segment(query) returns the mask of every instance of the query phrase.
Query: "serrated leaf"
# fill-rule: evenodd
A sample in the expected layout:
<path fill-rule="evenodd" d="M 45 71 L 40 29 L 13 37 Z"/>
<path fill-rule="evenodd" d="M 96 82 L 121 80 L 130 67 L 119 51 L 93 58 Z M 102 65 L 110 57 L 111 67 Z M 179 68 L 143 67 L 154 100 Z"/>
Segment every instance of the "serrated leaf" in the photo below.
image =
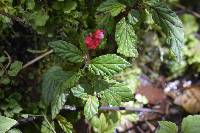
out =
<path fill-rule="evenodd" d="M 182 124 L 182 125 L 181 129 L 183 133 L 198 133 L 200 130 L 200 115 L 194 115 L 192 116 L 191 115 L 187 116 L 187 117 L 183 119 Z"/>
<path fill-rule="evenodd" d="M 171 47 L 172 52 L 174 53 L 178 60 L 179 62 L 182 58 L 182 49 L 184 42 L 184 32 L 183 25 L 181 21 L 178 17 L 175 12 L 174 12 L 165 5 L 163 3 L 157 2 L 155 4 L 151 4 L 151 6 L 153 10 L 153 18 L 155 22 L 156 23 L 160 26 L 161 26 L 167 37 L 166 36 L 166 41 Z"/>
<path fill-rule="evenodd" d="M 66 86 L 67 80 L 74 76 L 74 72 L 67 72 L 63 71 L 61 67 L 55 66 L 51 68 L 44 74 L 43 78 L 42 87 L 42 99 L 46 106 L 47 108 L 50 104 L 51 106 L 51 110 L 52 118 L 54 119 L 59 112 L 62 108 L 66 101 L 66 99 L 68 95 L 69 90 L 67 90 L 68 88 L 68 86 Z"/>
<path fill-rule="evenodd" d="M 51 109 L 52 119 L 54 119 L 55 118 L 57 114 L 59 114 L 60 111 L 64 105 L 66 101 L 67 97 L 67 95 L 63 93 L 61 94 L 54 98 L 54 99 L 51 104 Z"/>
<path fill-rule="evenodd" d="M 127 18 L 128 16 L 128 20 L 131 25 L 134 25 L 139 22 L 139 19 L 140 15 L 139 11 L 135 10 L 131 10 L 128 15 Z"/>
<path fill-rule="evenodd" d="M 113 90 L 108 89 L 104 91 L 103 91 L 99 94 L 101 94 L 101 102 L 106 103 L 109 105 L 115 106 L 119 106 L 121 104 L 121 100 L 120 96 L 113 91 Z"/>
<path fill-rule="evenodd" d="M 79 71 L 75 73 L 69 78 L 65 81 L 64 80 L 63 86 L 67 88 L 71 88 L 75 86 L 81 77 L 82 75 L 82 70 Z"/>
<path fill-rule="evenodd" d="M 76 87 L 71 88 L 71 90 L 74 96 L 80 98 L 84 100 L 87 100 L 88 98 L 88 96 L 86 92 L 85 94 L 85 90 L 81 85 L 77 85 Z"/>
<path fill-rule="evenodd" d="M 45 73 L 43 77 L 42 88 L 42 98 L 46 106 L 47 106 L 51 103 L 54 98 L 54 96 L 57 96 L 57 94 L 61 93 L 61 89 L 63 88 L 60 88 L 63 81 L 67 80 L 68 76 L 69 78 L 69 74 L 68 74 L 64 71 L 63 71 L 61 67 L 55 66 L 53 67 L 52 67 Z"/>
<path fill-rule="evenodd" d="M 98 93 L 101 91 L 105 90 L 109 88 L 109 83 L 104 80 L 100 79 L 95 80 L 93 82 L 94 90 L 97 94 Z"/>
<path fill-rule="evenodd" d="M 111 15 L 107 14 L 102 14 L 98 16 L 96 16 L 96 20 L 97 26 L 99 29 L 105 29 L 108 34 L 112 33 L 113 30 L 115 26 L 115 22 L 113 17 Z"/>
<path fill-rule="evenodd" d="M 105 2 L 101 3 L 99 7 L 98 6 L 97 11 L 102 12 L 106 14 L 107 13 L 111 14 L 113 17 L 118 15 L 120 13 L 124 11 L 126 7 L 125 5 L 120 3 L 116 0 L 106 0 Z"/>
<path fill-rule="evenodd" d="M 99 102 L 97 98 L 98 97 L 93 96 L 89 96 L 89 98 L 88 98 L 86 103 L 84 107 L 84 114 L 87 120 L 91 119 L 92 117 L 98 113 Z"/>
<path fill-rule="evenodd" d="M 14 128 L 14 129 L 9 130 L 7 133 L 23 133 L 18 129 Z"/>
<path fill-rule="evenodd" d="M 159 121 L 160 128 L 155 132 L 158 133 L 177 133 L 178 130 L 176 124 L 173 123 L 168 121 Z"/>
<path fill-rule="evenodd" d="M 109 124 L 106 119 L 106 116 L 102 113 L 101 112 L 100 117 L 96 116 L 95 116 L 91 119 L 91 123 L 95 132 L 105 133 L 106 131 L 106 129 L 107 131 L 109 127 L 110 129 Z M 112 133 L 114 131 L 113 129 Z"/>
<path fill-rule="evenodd" d="M 59 115 L 56 117 L 58 121 L 58 123 L 62 129 L 65 133 L 72 133 L 73 125 L 65 119 L 66 118 L 60 115 Z"/>
<path fill-rule="evenodd" d="M 66 59 L 71 62 L 75 63 L 79 63 L 83 61 L 82 52 L 74 45 L 70 43 L 60 40 L 57 41 L 49 42 L 49 46 L 54 49 L 55 54 L 64 59 Z"/>
<path fill-rule="evenodd" d="M 9 70 L 8 73 L 9 76 L 17 76 L 18 72 L 22 69 L 22 65 L 23 63 L 19 61 L 14 61 L 11 65 Z"/>
<path fill-rule="evenodd" d="M 114 54 L 106 54 L 108 55 L 104 55 L 97 57 L 90 61 L 90 63 L 88 67 L 90 72 L 91 72 L 97 75 L 106 76 L 111 76 L 119 72 L 125 68 L 126 67 L 130 65 L 127 61 L 120 57 Z"/>
<path fill-rule="evenodd" d="M 13 119 L 6 117 L 0 115 L 0 133 L 4 133 L 10 129 L 10 128 L 16 124 L 17 124 L 17 121 Z"/>
<path fill-rule="evenodd" d="M 131 100 L 132 100 L 133 96 L 132 92 L 126 85 L 119 83 L 116 84 L 110 87 L 111 90 L 115 91 L 115 93 L 119 95 L 121 98 L 122 102 L 127 102 Z"/>
<path fill-rule="evenodd" d="M 41 133 L 55 133 L 53 130 L 54 130 L 54 123 L 48 123 L 45 119 L 42 123 L 41 129 Z M 49 125 L 50 124 L 52 125 Z M 53 128 L 53 129 L 52 129 L 52 128 Z"/>
<path fill-rule="evenodd" d="M 125 18 L 122 18 L 117 24 L 116 26 L 115 39 L 117 43 L 118 47 L 117 52 L 124 55 L 128 57 L 137 57 L 138 55 L 137 48 L 136 50 L 137 37 L 134 30 L 133 26 L 129 23 L 127 22 Z"/>
<path fill-rule="evenodd" d="M 130 89 L 126 86 L 122 84 L 117 83 L 117 84 L 112 85 L 112 86 L 105 90 L 100 92 L 102 102 L 105 103 L 106 103 L 113 106 L 119 106 L 123 100 L 124 103 L 125 102 L 130 101 L 132 99 L 133 95 Z"/>

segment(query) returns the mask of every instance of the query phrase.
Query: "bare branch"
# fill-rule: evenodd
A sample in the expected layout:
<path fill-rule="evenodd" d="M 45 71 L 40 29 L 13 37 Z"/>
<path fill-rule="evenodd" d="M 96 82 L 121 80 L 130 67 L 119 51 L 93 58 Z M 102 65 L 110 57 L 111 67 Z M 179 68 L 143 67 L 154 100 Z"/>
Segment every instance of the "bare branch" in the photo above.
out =
<path fill-rule="evenodd" d="M 7 70 L 10 65 L 12 62 L 11 56 L 10 56 L 6 50 L 4 50 L 4 52 L 6 55 L 8 59 L 8 63 L 5 68 Z"/>
<path fill-rule="evenodd" d="M 52 51 L 54 50 L 51 50 L 43 54 L 28 62 L 23 66 L 23 70 L 24 69 L 38 61 L 42 59 L 48 55 L 54 52 Z"/>

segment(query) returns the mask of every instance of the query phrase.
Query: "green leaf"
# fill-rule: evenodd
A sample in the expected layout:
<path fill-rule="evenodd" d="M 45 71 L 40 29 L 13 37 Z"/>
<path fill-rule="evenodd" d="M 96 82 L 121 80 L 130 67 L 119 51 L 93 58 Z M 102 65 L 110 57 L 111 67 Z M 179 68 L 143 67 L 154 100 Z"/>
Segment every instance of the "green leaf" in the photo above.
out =
<path fill-rule="evenodd" d="M 18 129 L 14 128 L 14 129 L 9 130 L 7 133 L 23 133 Z"/>
<path fill-rule="evenodd" d="M 122 101 L 123 102 L 127 102 L 133 99 L 133 95 L 131 90 L 127 87 L 127 85 L 121 83 L 117 83 L 110 87 L 110 90 L 112 90 L 117 94 L 119 95 Z"/>
<path fill-rule="evenodd" d="M 67 88 L 71 88 L 75 86 L 81 77 L 82 75 L 82 70 L 79 70 L 79 71 L 75 73 L 63 83 L 63 86 Z"/>
<path fill-rule="evenodd" d="M 44 74 L 43 78 L 42 89 L 42 98 L 47 108 L 50 104 L 51 106 L 51 110 L 52 118 L 54 119 L 59 112 L 62 108 L 66 101 L 66 99 L 68 95 L 69 90 L 67 90 L 66 81 L 72 77 L 73 76 L 73 72 L 66 72 L 62 70 L 63 69 L 57 66 L 55 66 L 51 68 Z"/>
<path fill-rule="evenodd" d="M 110 34 L 110 32 L 111 34 L 115 26 L 115 22 L 113 17 L 111 15 L 107 14 L 101 14 L 98 16 L 96 16 L 96 20 L 97 26 L 99 29 L 103 29 L 106 30 L 106 33 Z"/>
<path fill-rule="evenodd" d="M 106 54 L 108 55 L 104 55 L 97 57 L 90 61 L 90 63 L 88 67 L 90 72 L 91 72 L 97 75 L 107 76 L 111 76 L 121 71 L 126 67 L 130 65 L 127 61 L 120 57 L 114 54 Z"/>
<path fill-rule="evenodd" d="M 72 133 L 73 125 L 64 118 L 63 116 L 59 115 L 56 117 L 60 126 L 65 133 Z"/>
<path fill-rule="evenodd" d="M 10 129 L 10 128 L 16 124 L 17 124 L 17 121 L 13 119 L 6 117 L 0 115 L 0 133 L 4 133 Z"/>
<path fill-rule="evenodd" d="M 0 78 L 0 83 L 4 85 L 7 85 L 11 82 L 9 78 L 2 78 L 1 80 Z"/>
<path fill-rule="evenodd" d="M 121 99 L 119 95 L 115 93 L 115 91 L 108 89 L 104 91 L 103 91 L 99 94 L 101 94 L 101 102 L 104 103 L 109 104 L 107 105 L 118 106 L 121 104 Z"/>
<path fill-rule="evenodd" d="M 163 121 L 159 121 L 160 128 L 155 132 L 158 133 L 177 133 L 178 130 L 176 124 L 172 123 L 173 122 Z"/>
<path fill-rule="evenodd" d="M 199 26 L 195 16 L 194 16 L 190 14 L 183 14 L 185 15 L 181 16 L 184 26 L 184 31 L 186 36 L 188 36 L 192 34 L 192 35 L 197 32 L 198 32 Z"/>
<path fill-rule="evenodd" d="M 109 83 L 106 81 L 102 79 L 97 79 L 93 81 L 94 90 L 97 94 L 98 93 L 109 88 Z"/>
<path fill-rule="evenodd" d="M 106 0 L 105 2 L 101 3 L 99 7 L 98 6 L 97 11 L 102 12 L 106 14 L 108 13 L 112 15 L 113 17 L 118 15 L 120 13 L 124 11 L 125 11 L 126 6 L 125 5 L 120 3 L 116 0 Z"/>
<path fill-rule="evenodd" d="M 0 63 L 2 63 L 6 61 L 6 57 L 4 56 L 0 56 Z"/>
<path fill-rule="evenodd" d="M 34 12 L 32 17 L 31 18 L 33 21 L 36 27 L 37 26 L 38 27 L 45 26 L 47 21 L 49 18 L 48 14 L 45 12 L 41 10 L 37 11 Z"/>
<path fill-rule="evenodd" d="M 80 98 L 84 100 L 87 100 L 88 98 L 87 92 L 86 94 L 84 89 L 81 85 L 77 85 L 76 87 L 71 88 L 71 90 L 74 96 Z"/>
<path fill-rule="evenodd" d="M 31 10 L 33 10 L 35 6 L 35 4 L 34 0 L 26 0 L 26 9 Z"/>
<path fill-rule="evenodd" d="M 200 115 L 194 115 L 192 116 L 191 115 L 187 116 L 187 117 L 183 119 L 182 124 L 182 125 L 181 129 L 183 133 L 198 133 L 200 130 Z"/>
<path fill-rule="evenodd" d="M 62 94 L 62 91 L 60 91 L 64 88 L 60 88 L 62 83 L 63 83 L 63 81 L 67 80 L 68 76 L 69 78 L 69 74 L 68 74 L 64 71 L 63 71 L 61 67 L 55 66 L 53 67 L 52 67 L 45 73 L 43 77 L 42 88 L 42 98 L 46 106 L 47 106 L 53 101 L 55 97 L 53 96 L 57 96 L 58 93 Z"/>
<path fill-rule="evenodd" d="M 65 0 L 61 1 L 54 1 L 52 7 L 53 9 L 57 10 L 61 10 L 65 13 L 70 13 L 71 11 L 76 9 L 77 5 L 77 3 L 75 1 L 71 0 L 63 1 Z"/>
<path fill-rule="evenodd" d="M 125 102 L 130 101 L 133 97 L 133 95 L 131 91 L 128 87 L 123 84 L 118 83 L 113 85 L 112 86 L 105 90 L 100 92 L 102 102 L 105 103 L 106 103 L 113 106 L 119 106 L 123 100 L 124 103 Z"/>
<path fill-rule="evenodd" d="M 18 72 L 22 69 L 22 65 L 23 63 L 19 61 L 14 61 L 11 65 L 9 70 L 8 73 L 9 76 L 14 76 L 12 77 L 17 76 Z"/>
<path fill-rule="evenodd" d="M 181 21 L 178 17 L 175 12 L 174 12 L 165 5 L 163 3 L 157 2 L 155 4 L 151 4 L 151 6 L 153 10 L 153 18 L 155 22 L 156 23 L 160 26 L 161 26 L 167 37 L 166 36 L 166 41 L 171 47 L 172 52 L 174 53 L 177 58 L 177 59 L 179 62 L 182 58 L 182 49 L 184 41 L 184 32 L 183 25 Z"/>
<path fill-rule="evenodd" d="M 48 123 L 45 119 L 42 123 L 41 129 L 41 133 L 55 133 L 54 130 L 54 123 Z"/>
<path fill-rule="evenodd" d="M 84 114 L 87 120 L 91 119 L 94 115 L 98 113 L 99 102 L 97 98 L 98 97 L 93 96 L 89 96 L 89 98 L 88 98 L 86 103 L 84 107 Z"/>
<path fill-rule="evenodd" d="M 139 11 L 135 10 L 131 10 L 128 15 L 128 20 L 131 25 L 134 25 L 139 22 L 140 16 L 140 15 Z"/>
<path fill-rule="evenodd" d="M 51 109 L 52 119 L 54 119 L 55 118 L 57 114 L 59 114 L 60 111 L 64 105 L 66 101 L 67 97 L 67 95 L 63 93 L 61 94 L 54 98 L 54 99 L 51 104 Z"/>
<path fill-rule="evenodd" d="M 91 119 L 91 123 L 95 132 L 97 132 L 104 133 L 107 129 L 109 127 L 109 123 L 107 122 L 106 117 L 102 112 L 100 115 L 100 117 L 96 116 L 95 116 Z"/>
<path fill-rule="evenodd" d="M 137 37 L 134 30 L 133 26 L 129 23 L 127 22 L 125 18 L 122 18 L 117 24 L 116 26 L 115 39 L 117 43 L 118 47 L 117 52 L 124 55 L 128 57 L 137 57 L 138 55 L 137 48 L 136 50 Z"/>
<path fill-rule="evenodd" d="M 78 63 L 83 61 L 82 52 L 74 45 L 70 43 L 60 40 L 57 41 L 49 42 L 49 45 L 52 49 L 53 47 L 54 52 L 60 57 L 74 63 Z"/>

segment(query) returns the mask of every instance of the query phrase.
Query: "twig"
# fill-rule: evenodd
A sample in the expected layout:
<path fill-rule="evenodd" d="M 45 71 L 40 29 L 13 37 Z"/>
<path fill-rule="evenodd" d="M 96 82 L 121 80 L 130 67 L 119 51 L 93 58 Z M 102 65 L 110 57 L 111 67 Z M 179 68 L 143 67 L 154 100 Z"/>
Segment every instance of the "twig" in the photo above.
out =
<path fill-rule="evenodd" d="M 138 112 L 146 112 L 155 113 L 164 114 L 164 112 L 158 110 L 147 108 L 141 108 L 127 107 L 123 107 L 117 106 L 113 107 L 109 106 L 103 106 L 99 107 L 99 110 L 102 111 L 120 111 L 125 110 L 123 111 Z M 82 111 L 83 109 L 83 107 L 78 107 L 67 105 L 66 104 L 62 110 L 63 111 Z"/>
<path fill-rule="evenodd" d="M 136 127 L 140 133 L 146 133 L 138 126 L 136 126 Z"/>
<path fill-rule="evenodd" d="M 43 54 L 28 62 L 23 66 L 23 70 L 24 69 L 38 61 L 50 54 L 53 53 L 53 50 L 51 50 Z"/>
<path fill-rule="evenodd" d="M 146 112 L 155 113 L 164 114 L 164 113 L 160 111 L 147 108 L 138 108 L 122 107 L 113 107 L 107 106 L 103 106 L 98 109 L 101 111 L 122 111 L 122 110 L 134 112 Z M 43 115 L 35 115 L 31 116 L 29 115 L 30 117 L 18 120 L 18 123 L 12 127 L 17 127 L 24 124 L 38 120 L 40 120 L 42 118 L 46 119 L 44 118 L 47 116 Z M 63 109 L 61 110 L 60 114 L 61 114 L 63 113 L 61 112 L 66 113 L 66 111 L 83 111 L 83 107 L 77 107 L 73 106 L 65 105 Z"/>
<path fill-rule="evenodd" d="M 113 107 L 107 106 L 103 106 L 99 108 L 99 110 L 106 111 L 118 111 L 122 110 L 134 112 L 148 112 L 155 113 L 164 114 L 162 111 L 150 109 L 151 108 L 140 108 L 126 107 Z"/>
<path fill-rule="evenodd" d="M 43 114 L 43 116 L 45 120 L 53 132 L 56 133 L 56 132 L 53 127 L 50 123 L 46 116 L 46 115 Z"/>
<path fill-rule="evenodd" d="M 148 125 L 149 128 L 152 132 L 156 130 L 156 127 L 154 125 L 147 121 L 144 122 Z"/>
<path fill-rule="evenodd" d="M 176 4 L 175 6 L 182 9 L 183 10 L 187 11 L 187 12 L 192 14 L 193 15 L 198 18 L 200 18 L 200 14 L 196 12 L 186 8 L 187 7 L 181 6 L 183 5 Z"/>
<path fill-rule="evenodd" d="M 10 65 L 12 61 L 11 57 L 5 49 L 4 52 L 6 55 L 8 59 L 8 63 L 5 68 L 7 70 Z"/>

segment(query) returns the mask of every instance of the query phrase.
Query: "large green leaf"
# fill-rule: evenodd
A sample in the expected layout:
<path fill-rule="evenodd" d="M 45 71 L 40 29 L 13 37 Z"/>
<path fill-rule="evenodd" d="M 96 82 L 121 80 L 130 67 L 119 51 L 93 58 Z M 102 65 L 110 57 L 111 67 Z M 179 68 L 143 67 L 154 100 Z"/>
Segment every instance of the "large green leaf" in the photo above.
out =
<path fill-rule="evenodd" d="M 173 53 L 174 53 L 178 60 L 181 60 L 182 58 L 182 49 L 184 41 L 184 32 L 183 25 L 181 21 L 178 17 L 175 12 L 174 12 L 165 5 L 163 3 L 157 2 L 152 4 L 151 5 L 153 14 L 153 18 L 155 22 L 156 23 L 160 26 L 161 26 L 167 37 L 166 40 L 169 45 L 171 45 L 171 49 Z"/>
<path fill-rule="evenodd" d="M 101 98 L 102 102 L 113 106 L 119 106 L 123 100 L 124 103 L 125 102 L 130 101 L 132 99 L 133 95 L 131 91 L 128 87 L 123 84 L 118 83 L 113 85 L 112 86 L 105 90 L 100 92 L 101 96 Z"/>
<path fill-rule="evenodd" d="M 74 45 L 70 43 L 60 40 L 57 41 L 49 42 L 49 45 L 52 49 L 53 47 L 53 49 L 56 54 L 57 55 L 62 58 L 74 63 L 78 63 L 83 61 L 82 52 Z"/>
<path fill-rule="evenodd" d="M 4 133 L 10 129 L 10 128 L 16 124 L 17 124 L 17 121 L 13 119 L 6 117 L 0 115 L 0 133 Z"/>
<path fill-rule="evenodd" d="M 117 52 L 124 55 L 128 57 L 137 57 L 138 55 L 137 48 L 136 50 L 137 36 L 136 37 L 135 32 L 133 26 L 128 22 L 127 22 L 125 18 L 122 18 L 117 24 L 116 26 L 115 39 L 117 43 L 118 47 Z M 129 19 L 131 16 L 132 15 L 129 15 Z"/>
<path fill-rule="evenodd" d="M 52 67 L 45 73 L 43 77 L 42 88 L 42 98 L 44 102 L 47 106 L 52 102 L 57 95 L 62 94 L 62 89 L 64 88 L 61 88 L 61 84 L 69 77 L 69 73 L 68 75 L 65 71 L 63 71 L 61 67 L 55 66 L 53 67 Z"/>
<path fill-rule="evenodd" d="M 118 106 L 121 104 L 121 100 L 120 96 L 111 89 L 106 89 L 108 90 L 103 91 L 99 94 L 101 94 L 101 102 L 104 103 L 109 104 L 107 105 Z"/>
<path fill-rule="evenodd" d="M 54 99 L 51 104 L 51 110 L 52 118 L 54 119 L 58 113 L 59 113 L 66 101 L 67 97 L 67 95 L 63 93 L 61 94 L 54 98 Z"/>
<path fill-rule="evenodd" d="M 77 74 L 73 72 L 67 72 L 63 71 L 61 67 L 55 66 L 53 66 L 45 73 L 43 77 L 42 88 L 42 99 L 46 106 L 47 108 L 50 104 L 51 106 L 51 110 L 52 118 L 55 118 L 56 116 L 62 108 L 66 101 L 66 99 L 68 95 L 69 91 L 69 87 L 72 86 L 71 81 L 73 81 L 74 77 Z M 70 82 L 68 82 L 66 81 L 70 80 Z M 71 84 L 69 85 L 67 85 L 67 83 Z"/>
<path fill-rule="evenodd" d="M 126 7 L 125 5 L 120 3 L 116 0 L 107 0 L 101 4 L 97 9 L 97 11 L 105 13 L 108 13 L 112 15 L 113 16 L 117 16 L 119 13 L 124 11 Z"/>
<path fill-rule="evenodd" d="M 90 119 L 96 114 L 98 113 L 99 102 L 97 98 L 98 97 L 93 96 L 89 96 L 89 98 L 88 98 L 86 103 L 84 107 L 84 114 L 87 120 L 88 119 L 89 120 Z"/>
<path fill-rule="evenodd" d="M 133 99 L 133 95 L 131 90 L 127 87 L 127 85 L 121 83 L 117 83 L 113 85 L 110 87 L 110 90 L 112 90 L 117 94 L 119 95 L 122 101 L 123 102 L 127 102 Z"/>
<path fill-rule="evenodd" d="M 158 133 L 177 133 L 178 130 L 176 124 L 175 124 L 171 122 L 165 121 L 161 121 L 159 122 L 160 128 L 155 132 Z M 187 133 L 189 133 L 188 131 Z"/>
<path fill-rule="evenodd" d="M 187 116 L 187 117 L 183 119 L 182 123 L 182 127 L 181 128 L 183 133 L 198 133 L 200 130 L 200 115 L 194 115 L 192 116 L 191 115 Z"/>
<path fill-rule="evenodd" d="M 72 133 L 73 125 L 65 119 L 66 118 L 60 115 L 59 115 L 56 117 L 61 128 L 62 128 L 65 133 Z"/>
<path fill-rule="evenodd" d="M 115 22 L 113 17 L 111 15 L 107 14 L 101 14 L 97 16 L 96 15 L 96 20 L 97 26 L 99 29 L 103 29 L 106 30 L 106 33 L 110 34 L 110 32 L 111 34 L 115 26 Z"/>
<path fill-rule="evenodd" d="M 88 97 L 87 93 L 86 93 L 84 88 L 80 85 L 76 85 L 78 86 L 71 88 L 71 90 L 74 96 L 80 98 L 84 100 L 87 100 L 88 98 Z"/>
<path fill-rule="evenodd" d="M 7 133 L 23 133 L 18 129 L 14 128 L 14 129 L 9 130 Z"/>
<path fill-rule="evenodd" d="M 63 84 L 63 86 L 67 88 L 71 88 L 75 86 L 81 77 L 82 75 L 82 70 L 79 70 L 79 71 L 72 74 L 72 76 L 67 79 Z"/>
<path fill-rule="evenodd" d="M 88 67 L 90 72 L 91 72 L 97 75 L 107 76 L 111 76 L 119 72 L 125 68 L 125 67 L 129 66 L 129 63 L 127 61 L 120 57 L 114 54 L 108 54 L 106 55 L 105 55 L 97 57 L 90 61 L 90 63 Z"/>

